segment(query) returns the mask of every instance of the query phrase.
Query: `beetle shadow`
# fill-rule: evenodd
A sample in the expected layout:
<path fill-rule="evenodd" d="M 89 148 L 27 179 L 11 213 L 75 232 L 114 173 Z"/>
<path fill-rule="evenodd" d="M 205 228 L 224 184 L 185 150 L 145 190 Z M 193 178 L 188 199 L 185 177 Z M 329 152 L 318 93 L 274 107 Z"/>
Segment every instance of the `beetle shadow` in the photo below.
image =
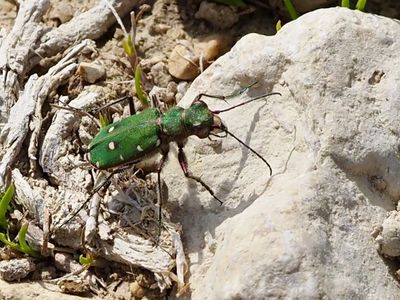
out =
<path fill-rule="evenodd" d="M 222 224 L 227 219 L 236 215 L 244 210 L 254 202 L 265 190 L 252 194 L 247 201 L 243 201 L 235 208 L 227 210 L 223 205 L 221 206 L 210 197 L 210 206 L 205 206 L 200 200 L 201 186 L 192 180 L 187 179 L 188 188 L 186 193 L 183 196 L 183 205 L 175 201 L 167 203 L 168 209 L 171 213 L 171 221 L 175 223 L 180 223 L 183 227 L 183 242 L 189 251 L 197 253 L 197 260 L 200 265 L 202 261 L 202 255 L 204 248 L 204 240 L 207 238 L 215 239 L 216 233 L 216 228 Z M 215 190 L 217 196 L 222 192 L 226 192 L 227 187 L 232 188 L 243 170 L 249 157 L 252 153 L 247 149 L 239 145 L 242 149 L 242 154 L 236 170 L 235 175 L 222 183 L 223 188 L 219 188 Z M 246 137 L 243 141 L 247 144 L 251 141 L 251 137 L 260 118 L 260 111 L 264 106 L 263 104 L 255 113 L 247 133 Z M 268 169 L 266 166 L 265 174 L 268 174 Z M 229 197 L 230 193 L 228 193 L 228 200 L 222 199 L 221 200 L 229 201 Z"/>
<path fill-rule="evenodd" d="M 240 175 L 245 167 L 250 155 L 253 155 L 251 151 L 240 145 L 242 153 L 238 166 L 235 173 L 236 175 L 232 178 L 225 181 L 223 185 L 229 186 L 231 189 L 239 178 Z M 227 210 L 224 214 L 225 218 L 229 218 L 241 212 L 251 205 L 260 195 L 264 193 L 265 190 L 263 190 L 258 193 L 254 193 L 245 201 L 241 201 L 239 205 L 235 208 Z M 244 140 L 244 144 L 249 145 L 257 124 L 260 120 L 260 110 L 267 104 L 263 104 L 260 108 L 259 107 L 253 117 L 252 121 L 249 128 L 248 128 L 246 137 Z M 268 174 L 269 170 L 267 166 L 266 167 L 265 174 Z"/>

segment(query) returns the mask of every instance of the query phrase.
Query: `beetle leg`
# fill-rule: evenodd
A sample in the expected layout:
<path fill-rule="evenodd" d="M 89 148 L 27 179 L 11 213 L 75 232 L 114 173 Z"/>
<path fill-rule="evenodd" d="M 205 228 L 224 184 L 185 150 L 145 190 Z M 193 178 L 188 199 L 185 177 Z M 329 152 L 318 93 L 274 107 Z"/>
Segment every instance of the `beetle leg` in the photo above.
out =
<path fill-rule="evenodd" d="M 188 165 L 186 156 L 183 151 L 183 147 L 182 145 L 178 145 L 179 150 L 178 151 L 178 157 L 179 163 L 183 172 L 186 177 L 194 180 L 203 186 L 210 194 L 210 195 L 222 205 L 223 203 L 219 198 L 215 196 L 215 194 L 211 188 L 198 177 L 191 174 L 188 168 Z"/>
<path fill-rule="evenodd" d="M 232 94 L 224 96 L 225 95 L 214 95 L 205 93 L 201 93 L 196 96 L 194 102 L 199 101 L 200 101 L 202 97 L 206 97 L 223 100 L 225 102 L 227 102 L 226 99 L 232 98 L 240 95 L 244 93 L 257 83 L 257 81 L 255 81 L 250 84 L 244 87 L 237 91 L 234 91 Z"/>
<path fill-rule="evenodd" d="M 169 147 L 161 148 L 161 152 L 162 156 L 158 164 L 157 169 L 158 192 L 158 218 L 159 226 L 157 240 L 157 245 L 158 243 L 161 232 L 162 220 L 162 193 L 161 172 L 164 165 L 167 160 L 168 157 Z"/>
<path fill-rule="evenodd" d="M 151 95 L 151 99 L 153 103 L 153 107 L 156 108 L 160 108 L 160 104 L 156 95 L 152 94 L 154 95 Z"/>
<path fill-rule="evenodd" d="M 129 111 L 130 115 L 134 115 L 136 114 L 136 110 L 133 98 L 129 98 Z"/>

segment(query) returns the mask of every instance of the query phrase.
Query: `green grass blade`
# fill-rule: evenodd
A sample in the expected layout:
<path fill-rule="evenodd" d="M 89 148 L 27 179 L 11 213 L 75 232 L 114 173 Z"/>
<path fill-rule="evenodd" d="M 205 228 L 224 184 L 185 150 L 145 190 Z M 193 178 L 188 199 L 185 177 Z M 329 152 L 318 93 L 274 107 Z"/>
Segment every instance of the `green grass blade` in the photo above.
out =
<path fill-rule="evenodd" d="M 19 247 L 19 251 L 20 251 L 31 256 L 38 256 L 36 252 L 28 245 L 25 239 L 28 228 L 29 223 L 26 223 L 22 225 L 18 233 Z"/>
<path fill-rule="evenodd" d="M 15 192 L 15 188 L 14 184 L 11 184 L 7 189 L 4 195 L 0 201 L 0 226 L 3 228 L 7 228 L 8 222 L 6 218 L 6 213 L 10 202 Z"/>
<path fill-rule="evenodd" d="M 136 93 L 140 101 L 145 108 L 147 108 L 149 105 L 149 101 L 147 97 L 143 91 L 141 85 L 141 70 L 139 65 L 136 66 L 135 75 L 135 83 L 134 81 Z"/>
<path fill-rule="evenodd" d="M 107 115 L 108 114 L 105 114 L 99 113 L 99 117 L 100 127 L 103 128 L 110 124 L 111 123 Z"/>
<path fill-rule="evenodd" d="M 241 0 L 213 0 L 213 2 L 215 2 L 227 5 L 234 6 L 242 8 L 242 7 L 246 7 L 246 3 Z"/>
<path fill-rule="evenodd" d="M 281 20 L 277 20 L 279 21 L 276 23 L 276 30 L 277 32 L 281 30 L 282 27 Z"/>
<path fill-rule="evenodd" d="M 358 10 L 363 11 L 365 10 L 365 7 L 367 3 L 367 0 L 358 0 L 355 8 Z"/>
<path fill-rule="evenodd" d="M 128 57 L 130 57 L 136 54 L 135 48 L 133 44 L 131 35 L 129 33 L 126 38 L 123 40 L 122 44 L 124 51 Z"/>
<path fill-rule="evenodd" d="M 19 251 L 19 249 L 18 244 L 15 243 L 10 241 L 8 237 L 7 237 L 5 233 L 0 233 L 0 241 L 4 244 L 11 248 L 11 249 Z"/>
<path fill-rule="evenodd" d="M 341 7 L 351 8 L 350 7 L 350 0 L 342 0 L 341 3 Z"/>
<path fill-rule="evenodd" d="M 299 15 L 294 6 L 291 0 L 283 0 L 283 2 L 285 6 L 288 11 L 289 14 L 293 21 L 299 17 Z"/>
<path fill-rule="evenodd" d="M 83 256 L 82 253 L 79 257 L 79 263 L 82 265 L 86 266 L 90 266 L 94 264 L 94 259 L 91 255 Z"/>

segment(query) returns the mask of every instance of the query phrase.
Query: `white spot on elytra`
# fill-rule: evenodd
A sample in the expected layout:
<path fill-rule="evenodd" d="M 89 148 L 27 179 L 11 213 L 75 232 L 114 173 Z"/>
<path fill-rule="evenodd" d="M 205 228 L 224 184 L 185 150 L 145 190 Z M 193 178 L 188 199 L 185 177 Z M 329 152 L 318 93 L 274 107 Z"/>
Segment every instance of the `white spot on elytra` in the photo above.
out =
<path fill-rule="evenodd" d="M 194 122 L 193 126 L 196 127 L 200 126 L 202 124 L 199 122 L 195 123 Z"/>
<path fill-rule="evenodd" d="M 143 150 L 139 144 L 137 147 L 137 148 L 138 151 L 142 152 Z"/>
<path fill-rule="evenodd" d="M 111 126 L 108 130 L 108 133 L 110 133 L 115 129 L 114 125 L 112 128 Z"/>
<path fill-rule="evenodd" d="M 116 147 L 115 143 L 114 142 L 110 142 L 108 146 L 110 150 L 114 150 Z"/>
<path fill-rule="evenodd" d="M 125 160 L 123 156 L 121 154 L 119 157 L 121 161 L 124 161 Z"/>
<path fill-rule="evenodd" d="M 99 168 L 100 168 L 100 164 L 98 160 L 96 163 L 96 167 Z"/>
<path fill-rule="evenodd" d="M 91 161 L 89 160 L 91 160 L 91 156 L 90 153 L 87 153 L 87 160 Z"/>
<path fill-rule="evenodd" d="M 156 146 L 157 148 L 161 143 L 160 139 L 157 139 Z"/>

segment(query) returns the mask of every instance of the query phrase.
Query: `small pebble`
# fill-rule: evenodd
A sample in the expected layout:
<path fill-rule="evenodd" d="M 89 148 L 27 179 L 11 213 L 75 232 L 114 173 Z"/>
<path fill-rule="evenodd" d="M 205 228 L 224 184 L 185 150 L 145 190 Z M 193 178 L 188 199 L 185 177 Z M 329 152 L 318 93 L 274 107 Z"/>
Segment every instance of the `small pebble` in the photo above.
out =
<path fill-rule="evenodd" d="M 150 70 L 150 74 L 152 77 L 155 85 L 162 87 L 166 87 L 167 85 L 172 79 L 171 75 L 168 73 L 168 69 L 165 63 L 160 61 L 152 66 Z"/>
<path fill-rule="evenodd" d="M 136 281 L 132 283 L 131 282 L 130 287 L 131 295 L 136 298 L 140 299 L 144 297 L 145 293 L 145 289 L 139 285 L 140 284 Z"/>
<path fill-rule="evenodd" d="M 169 58 L 168 65 L 168 69 L 170 74 L 176 78 L 183 80 L 191 80 L 195 78 L 199 73 L 199 69 L 198 65 L 199 59 L 194 53 L 193 48 L 182 44 L 177 44 L 173 50 Z"/>
<path fill-rule="evenodd" d="M 51 266 L 46 266 L 48 267 L 43 267 L 35 271 L 32 275 L 31 279 L 34 280 L 50 280 L 54 278 L 56 278 L 57 274 L 55 267 Z"/>
<path fill-rule="evenodd" d="M 59 288 L 60 288 L 63 293 L 72 294 L 82 294 L 88 292 L 89 292 L 90 288 L 88 282 L 84 281 L 83 279 L 77 276 L 69 276 L 69 277 L 61 279 L 58 283 Z"/>
<path fill-rule="evenodd" d="M 150 29 L 150 34 L 155 35 L 165 34 L 171 27 L 172 26 L 168 26 L 170 25 L 159 23 L 155 23 Z"/>
<path fill-rule="evenodd" d="M 106 72 L 104 67 L 98 64 L 93 63 L 81 62 L 76 72 L 79 75 L 83 78 L 83 80 L 89 83 L 93 83 L 100 79 L 100 78 L 104 77 Z"/>
<path fill-rule="evenodd" d="M 65 23 L 69 21 L 73 18 L 74 14 L 74 12 L 73 8 L 70 4 L 60 1 L 50 10 L 49 14 L 49 18 L 55 20 L 59 20 L 61 24 Z"/>
<path fill-rule="evenodd" d="M 212 61 L 219 57 L 225 50 L 230 42 L 230 38 L 227 37 L 221 34 L 214 34 L 201 38 L 195 45 L 196 52 L 200 54 L 206 62 Z"/>
<path fill-rule="evenodd" d="M 8 281 L 15 281 L 20 280 L 26 277 L 29 273 L 33 272 L 36 268 L 36 266 L 32 258 L 16 258 L 18 259 L 14 259 L 6 261 L 0 261 L 0 277 L 5 280 Z"/>
<path fill-rule="evenodd" d="M 71 273 L 79 271 L 83 267 L 78 262 L 74 260 L 72 255 L 64 253 L 57 253 L 54 255 L 55 267 L 59 270 L 60 270 L 64 272 Z"/>

